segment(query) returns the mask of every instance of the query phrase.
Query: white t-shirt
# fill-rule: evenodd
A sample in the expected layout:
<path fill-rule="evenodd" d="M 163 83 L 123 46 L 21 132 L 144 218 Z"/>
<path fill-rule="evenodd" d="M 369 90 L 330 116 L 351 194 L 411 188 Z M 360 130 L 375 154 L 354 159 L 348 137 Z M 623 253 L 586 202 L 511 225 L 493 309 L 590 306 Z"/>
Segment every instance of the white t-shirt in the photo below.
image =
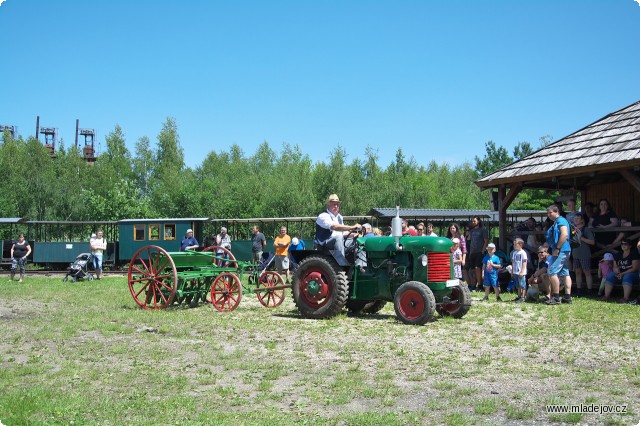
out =
<path fill-rule="evenodd" d="M 523 271 L 523 263 L 527 260 L 527 254 L 525 250 L 521 249 L 516 251 L 514 250 L 511 255 L 512 261 L 512 269 L 513 275 L 521 275 L 522 271 L 526 274 L 526 271 Z"/>
<path fill-rule="evenodd" d="M 106 248 L 106 240 L 103 238 L 91 238 L 90 242 L 91 252 L 93 254 L 102 254 L 103 252 Z"/>

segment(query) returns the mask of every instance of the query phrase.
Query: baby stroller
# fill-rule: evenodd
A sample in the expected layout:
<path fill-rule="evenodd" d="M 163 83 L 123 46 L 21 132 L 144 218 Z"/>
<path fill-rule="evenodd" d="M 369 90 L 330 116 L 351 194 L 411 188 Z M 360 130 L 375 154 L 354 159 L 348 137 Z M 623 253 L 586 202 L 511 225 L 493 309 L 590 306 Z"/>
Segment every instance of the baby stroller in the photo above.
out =
<path fill-rule="evenodd" d="M 92 255 L 89 253 L 80 253 L 76 258 L 74 262 L 69 265 L 68 271 L 66 275 L 63 279 L 64 282 L 68 281 L 69 277 L 71 277 L 73 282 L 87 278 L 85 279 L 92 281 L 94 278 L 93 274 L 89 270 L 89 266 L 92 265 Z"/>
<path fill-rule="evenodd" d="M 258 264 L 258 268 L 257 269 L 259 273 L 250 275 L 248 280 L 250 284 L 254 284 L 257 278 L 263 275 L 264 270 L 265 271 L 274 269 L 271 266 L 275 258 L 275 253 L 271 252 L 264 252 Z"/>

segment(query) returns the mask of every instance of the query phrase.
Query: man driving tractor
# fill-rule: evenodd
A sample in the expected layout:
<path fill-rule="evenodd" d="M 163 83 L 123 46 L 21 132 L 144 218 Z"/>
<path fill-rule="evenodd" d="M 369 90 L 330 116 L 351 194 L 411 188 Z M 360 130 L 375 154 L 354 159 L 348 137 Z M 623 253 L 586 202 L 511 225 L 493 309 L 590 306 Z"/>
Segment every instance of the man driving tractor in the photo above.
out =
<path fill-rule="evenodd" d="M 357 223 L 352 226 L 344 224 L 342 215 L 339 213 L 340 205 L 340 201 L 337 194 L 331 194 L 326 201 L 327 208 L 324 212 L 320 213 L 316 221 L 316 234 L 314 242 L 317 246 L 326 248 L 332 251 L 337 261 L 341 264 L 345 265 L 348 263 L 345 257 L 344 239 L 353 231 L 359 231 L 363 225 Z"/>

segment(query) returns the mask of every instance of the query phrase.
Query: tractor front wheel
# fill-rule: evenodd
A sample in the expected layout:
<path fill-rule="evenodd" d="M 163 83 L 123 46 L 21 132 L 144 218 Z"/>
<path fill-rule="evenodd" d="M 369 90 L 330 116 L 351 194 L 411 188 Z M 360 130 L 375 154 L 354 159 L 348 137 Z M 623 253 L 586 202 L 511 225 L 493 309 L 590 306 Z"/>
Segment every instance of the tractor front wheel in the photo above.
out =
<path fill-rule="evenodd" d="M 308 318 L 321 319 L 334 317 L 341 312 L 347 301 L 349 291 L 347 275 L 342 271 L 333 258 L 318 256 L 309 256 L 300 262 L 295 274 L 292 287 L 295 304 L 303 317 Z"/>
<path fill-rule="evenodd" d="M 442 316 L 451 316 L 455 318 L 461 318 L 469 311 L 471 304 L 471 295 L 470 291 L 466 285 L 458 285 L 452 289 L 452 292 L 445 302 L 436 306 L 437 312 Z"/>
<path fill-rule="evenodd" d="M 394 296 L 394 306 L 397 317 L 405 324 L 416 325 L 422 325 L 432 320 L 435 310 L 435 298 L 433 293 L 429 287 L 422 283 L 417 281 L 410 281 L 401 285 L 396 292 Z"/>

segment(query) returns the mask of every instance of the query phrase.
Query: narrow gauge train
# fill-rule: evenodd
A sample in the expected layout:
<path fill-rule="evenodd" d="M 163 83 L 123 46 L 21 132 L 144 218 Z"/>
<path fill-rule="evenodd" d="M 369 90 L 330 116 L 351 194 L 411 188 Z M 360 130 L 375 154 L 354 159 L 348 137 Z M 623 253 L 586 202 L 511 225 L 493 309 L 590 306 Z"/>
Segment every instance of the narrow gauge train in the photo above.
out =
<path fill-rule="evenodd" d="M 150 245 L 158 246 L 168 251 L 178 251 L 182 237 L 186 234 L 187 229 L 192 229 L 202 249 L 213 244 L 215 236 L 223 225 L 227 227 L 232 240 L 232 251 L 236 259 L 249 261 L 251 257 L 251 240 L 253 225 L 258 225 L 267 238 L 267 252 L 273 249 L 273 238 L 279 234 L 278 229 L 283 225 L 288 227 L 290 235 L 300 237 L 310 248 L 315 230 L 315 217 L 291 217 L 281 218 L 224 219 L 200 218 L 130 219 L 115 221 L 36 221 L 20 218 L 0 218 L 0 241 L 2 245 L 2 267 L 7 270 L 11 264 L 10 251 L 13 242 L 21 232 L 33 248 L 28 262 L 48 270 L 65 269 L 81 253 L 90 252 L 89 241 L 91 235 L 101 228 L 108 243 L 103 262 L 106 269 L 123 267 L 127 265 L 131 258 L 140 248 Z M 371 217 L 351 216 L 348 220 L 371 221 Z"/>

